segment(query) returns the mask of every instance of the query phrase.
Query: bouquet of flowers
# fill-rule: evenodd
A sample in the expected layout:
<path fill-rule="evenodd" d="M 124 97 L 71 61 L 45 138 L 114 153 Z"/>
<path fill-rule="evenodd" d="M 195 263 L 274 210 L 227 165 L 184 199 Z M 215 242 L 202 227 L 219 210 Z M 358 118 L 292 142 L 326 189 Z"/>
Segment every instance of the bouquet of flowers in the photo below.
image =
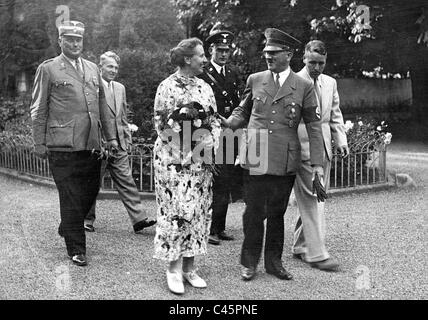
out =
<path fill-rule="evenodd" d="M 199 102 L 190 102 L 185 104 L 179 104 L 171 114 L 167 117 L 167 124 L 175 134 L 176 140 L 172 139 L 175 146 L 179 148 L 181 155 L 182 164 L 196 163 L 207 166 L 215 172 L 214 159 L 214 151 L 218 146 L 218 139 L 213 138 L 216 136 L 215 130 L 221 131 L 220 126 L 213 109 L 210 105 L 209 110 L 207 112 Z M 208 156 L 207 152 L 211 153 Z M 207 159 L 210 161 L 203 161 Z"/>

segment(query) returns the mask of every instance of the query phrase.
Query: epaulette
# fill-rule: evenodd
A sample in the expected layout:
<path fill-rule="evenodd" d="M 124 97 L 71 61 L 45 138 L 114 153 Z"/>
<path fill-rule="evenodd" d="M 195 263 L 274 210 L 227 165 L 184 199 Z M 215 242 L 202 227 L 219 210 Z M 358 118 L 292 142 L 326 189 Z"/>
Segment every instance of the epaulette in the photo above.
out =
<path fill-rule="evenodd" d="M 40 64 L 41 65 L 39 66 L 44 65 L 53 61 L 55 58 L 51 58 L 49 59 L 48 59 L 44 61 Z"/>

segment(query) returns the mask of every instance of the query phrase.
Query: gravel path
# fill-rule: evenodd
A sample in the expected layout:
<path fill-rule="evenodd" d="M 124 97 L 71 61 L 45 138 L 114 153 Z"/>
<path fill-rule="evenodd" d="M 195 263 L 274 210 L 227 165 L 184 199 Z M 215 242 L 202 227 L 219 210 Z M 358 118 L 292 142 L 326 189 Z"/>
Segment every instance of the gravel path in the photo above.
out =
<path fill-rule="evenodd" d="M 209 254 L 197 259 L 200 272 L 208 282 L 208 288 L 200 290 L 186 286 L 186 294 L 180 298 L 168 292 L 165 276 L 165 263 L 152 259 L 154 228 L 150 228 L 141 235 L 134 235 L 123 205 L 117 200 L 98 201 L 96 232 L 87 236 L 89 266 L 84 268 L 74 266 L 68 260 L 63 239 L 56 234 L 59 219 L 57 191 L 0 176 L 0 299 L 149 299 L 153 300 L 174 299 L 246 299 L 276 300 L 295 299 L 428 299 L 427 281 L 426 218 L 428 210 L 428 201 L 426 189 L 428 182 L 428 145 L 420 143 L 393 143 L 388 152 L 388 168 L 393 171 L 410 174 L 418 185 L 416 189 L 395 188 L 388 191 L 342 195 L 329 199 L 327 205 L 327 245 L 331 254 L 341 262 L 341 272 L 328 273 L 317 270 L 291 257 L 292 226 L 296 216 L 296 208 L 290 207 L 286 214 L 286 233 L 283 259 L 285 267 L 294 274 L 295 281 L 280 281 L 264 272 L 262 260 L 255 281 L 241 282 L 239 260 L 240 246 L 243 239 L 241 217 L 244 207 L 242 203 L 233 204 L 228 215 L 227 228 L 237 239 L 218 246 L 209 246 Z M 146 201 L 147 209 L 155 216 L 155 201 Z"/>

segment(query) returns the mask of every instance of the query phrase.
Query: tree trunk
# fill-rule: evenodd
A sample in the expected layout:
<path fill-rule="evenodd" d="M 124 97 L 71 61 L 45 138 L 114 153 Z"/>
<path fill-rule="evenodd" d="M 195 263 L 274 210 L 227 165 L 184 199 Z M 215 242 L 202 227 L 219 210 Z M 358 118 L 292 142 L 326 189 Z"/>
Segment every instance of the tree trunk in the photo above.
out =
<path fill-rule="evenodd" d="M 417 46 L 413 52 L 413 57 L 408 57 L 412 60 L 410 65 L 411 69 L 412 93 L 413 97 L 412 114 L 412 118 L 417 122 L 426 125 L 428 120 L 428 48 L 424 46 Z"/>

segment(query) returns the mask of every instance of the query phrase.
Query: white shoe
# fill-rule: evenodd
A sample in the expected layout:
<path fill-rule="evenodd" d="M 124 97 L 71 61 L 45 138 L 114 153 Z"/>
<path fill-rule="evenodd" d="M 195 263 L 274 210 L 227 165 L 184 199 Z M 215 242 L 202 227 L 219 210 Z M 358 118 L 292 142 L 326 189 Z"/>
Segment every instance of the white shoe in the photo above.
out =
<path fill-rule="evenodd" d="M 198 275 L 197 275 L 195 270 L 192 270 L 192 271 L 185 273 L 187 272 L 183 272 L 183 276 L 193 287 L 198 288 L 206 288 L 207 286 L 206 282 Z"/>
<path fill-rule="evenodd" d="M 182 274 L 178 272 L 169 272 L 169 270 L 166 271 L 167 279 L 168 286 L 170 290 L 170 291 L 176 294 L 183 294 L 184 292 L 184 287 Z"/>

